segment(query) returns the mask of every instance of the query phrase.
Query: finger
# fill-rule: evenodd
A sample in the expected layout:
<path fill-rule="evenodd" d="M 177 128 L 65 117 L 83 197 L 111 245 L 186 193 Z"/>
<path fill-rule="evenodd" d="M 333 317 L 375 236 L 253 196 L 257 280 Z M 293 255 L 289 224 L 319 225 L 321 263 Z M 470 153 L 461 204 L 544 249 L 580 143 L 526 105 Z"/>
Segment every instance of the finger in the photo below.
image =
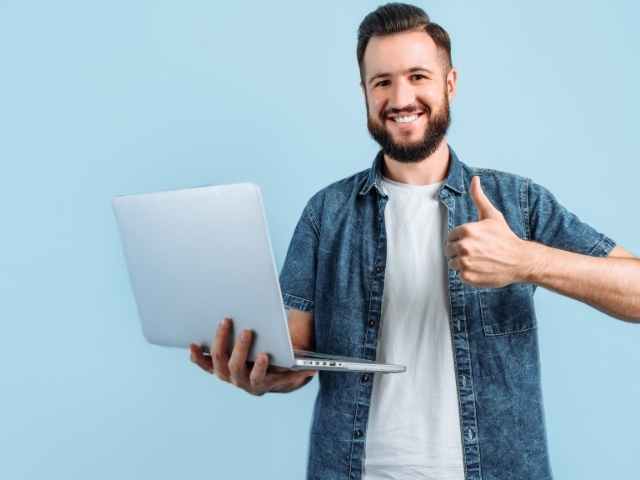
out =
<path fill-rule="evenodd" d="M 239 336 L 238 334 L 229 362 L 229 370 L 232 383 L 242 388 L 250 388 L 249 381 L 249 372 L 246 363 L 249 350 L 252 340 L 252 332 L 249 330 L 243 330 Z"/>
<path fill-rule="evenodd" d="M 232 320 L 226 317 L 219 325 L 210 350 L 212 359 L 213 369 L 217 377 L 225 381 L 230 381 L 230 373 L 228 365 L 229 359 L 230 358 L 228 350 L 229 337 L 232 326 Z"/>
<path fill-rule="evenodd" d="M 450 231 L 447 238 L 449 242 L 452 242 L 460 239 L 468 235 L 468 232 L 469 228 L 466 223 L 457 227 L 456 227 Z"/>
<path fill-rule="evenodd" d="M 213 373 L 213 368 L 212 361 L 210 356 L 205 356 L 202 352 L 200 347 L 192 343 L 190 346 L 191 357 L 191 361 L 197 365 L 201 368 L 209 373 Z"/>
<path fill-rule="evenodd" d="M 268 357 L 266 353 L 260 353 L 257 357 L 249 376 L 250 384 L 255 393 L 264 393 L 265 389 L 265 379 L 267 372 L 269 361 Z"/>
<path fill-rule="evenodd" d="M 458 256 L 453 258 L 450 258 L 448 261 L 448 267 L 451 269 L 458 271 L 460 271 L 461 268 Z"/>
<path fill-rule="evenodd" d="M 448 257 L 454 257 L 459 255 L 459 242 L 457 241 L 448 241 L 445 246 L 445 255 Z"/>

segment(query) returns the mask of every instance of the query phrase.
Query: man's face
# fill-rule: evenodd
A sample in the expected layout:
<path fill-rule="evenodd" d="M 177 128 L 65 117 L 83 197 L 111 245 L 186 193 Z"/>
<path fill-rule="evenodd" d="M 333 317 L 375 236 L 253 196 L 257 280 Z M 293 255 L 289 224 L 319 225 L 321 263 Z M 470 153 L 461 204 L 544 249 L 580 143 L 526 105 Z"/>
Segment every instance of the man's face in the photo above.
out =
<path fill-rule="evenodd" d="M 421 161 L 434 152 L 446 134 L 450 121 L 449 102 L 455 94 L 456 70 L 446 71 L 447 66 L 431 37 L 423 31 L 410 31 L 391 35 L 371 37 L 366 49 L 363 62 L 364 91 L 367 109 L 367 125 L 370 133 L 386 154 L 395 160 L 408 163 Z"/>

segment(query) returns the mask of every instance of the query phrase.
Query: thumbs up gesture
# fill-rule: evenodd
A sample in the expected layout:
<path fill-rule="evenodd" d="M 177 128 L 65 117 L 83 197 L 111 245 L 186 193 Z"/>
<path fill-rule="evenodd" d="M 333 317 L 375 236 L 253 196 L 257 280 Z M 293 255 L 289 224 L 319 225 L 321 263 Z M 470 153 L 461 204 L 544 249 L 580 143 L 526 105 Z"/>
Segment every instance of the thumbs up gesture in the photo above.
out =
<path fill-rule="evenodd" d="M 479 176 L 474 176 L 471 181 L 470 194 L 478 213 L 478 221 L 464 224 L 457 227 L 449 232 L 445 249 L 449 267 L 459 272 L 463 281 L 477 287 L 499 288 L 520 281 L 524 281 L 526 265 L 527 242 L 519 238 L 510 228 L 501 212 L 493 206 L 482 190 Z"/>

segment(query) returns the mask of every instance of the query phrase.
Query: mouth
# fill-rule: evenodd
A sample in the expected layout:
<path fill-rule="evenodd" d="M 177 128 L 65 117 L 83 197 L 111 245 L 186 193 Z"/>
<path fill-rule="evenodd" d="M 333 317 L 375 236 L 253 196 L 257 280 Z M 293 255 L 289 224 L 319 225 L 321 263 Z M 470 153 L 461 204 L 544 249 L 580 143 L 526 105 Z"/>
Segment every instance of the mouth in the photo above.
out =
<path fill-rule="evenodd" d="M 416 112 L 416 113 L 387 116 L 385 120 L 391 123 L 400 127 L 409 127 L 417 124 L 419 119 L 424 116 L 424 112 Z"/>

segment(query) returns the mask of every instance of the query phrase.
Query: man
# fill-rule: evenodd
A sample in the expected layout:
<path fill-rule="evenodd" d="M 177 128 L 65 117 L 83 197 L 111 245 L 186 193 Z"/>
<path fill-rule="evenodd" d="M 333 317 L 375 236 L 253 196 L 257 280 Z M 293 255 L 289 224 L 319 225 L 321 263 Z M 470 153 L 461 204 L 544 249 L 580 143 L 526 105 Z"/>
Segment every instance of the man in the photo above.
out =
<path fill-rule="evenodd" d="M 539 285 L 586 303 L 620 320 L 640 322 L 640 260 L 564 208 L 547 189 L 525 177 L 491 169 L 470 167 L 461 161 L 445 139 L 450 120 L 449 105 L 456 93 L 457 70 L 452 66 L 449 35 L 419 8 L 403 4 L 388 4 L 367 15 L 360 26 L 357 53 L 369 132 L 382 148 L 370 168 L 325 187 L 308 200 L 294 233 L 279 277 L 295 347 L 408 365 L 406 373 L 386 375 L 322 372 L 312 421 L 308 479 L 551 479 L 541 395 L 534 293 Z M 219 327 L 211 348 L 214 362 L 208 361 L 194 344 L 191 360 L 221 378 L 257 396 L 269 391 L 288 392 L 303 386 L 314 373 L 271 371 L 264 353 L 250 366 L 246 361 L 252 332 L 240 334 L 230 354 L 226 348 L 232 321 L 226 319 Z"/>

